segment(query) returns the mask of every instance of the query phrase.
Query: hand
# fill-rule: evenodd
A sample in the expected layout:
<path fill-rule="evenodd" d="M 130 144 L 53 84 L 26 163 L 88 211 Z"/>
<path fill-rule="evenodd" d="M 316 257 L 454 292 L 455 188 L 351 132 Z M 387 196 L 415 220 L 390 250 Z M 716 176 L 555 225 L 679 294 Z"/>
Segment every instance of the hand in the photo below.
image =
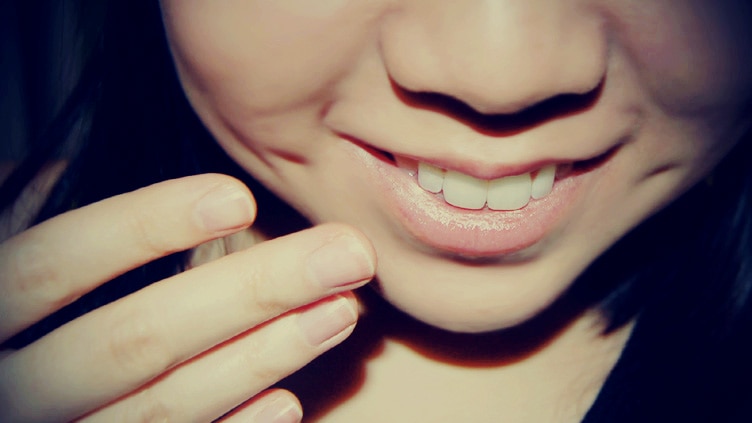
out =
<path fill-rule="evenodd" d="M 235 409 L 224 421 L 259 421 L 279 413 L 300 416 L 299 402 L 286 391 L 264 391 L 272 384 L 301 367 L 348 336 L 357 320 L 357 304 L 350 290 L 366 283 L 373 276 L 375 259 L 373 249 L 363 235 L 344 225 L 327 224 L 260 244 L 170 277 L 66 324 L 23 349 L 11 351 L 0 360 L 0 422 L 38 422 L 79 420 L 90 422 L 212 421 Z M 247 188 L 236 180 L 220 175 L 202 175 L 164 182 L 66 213 L 28 230 L 0 245 L 0 343 L 109 279 L 152 260 L 247 228 L 255 217 L 255 205 Z"/>

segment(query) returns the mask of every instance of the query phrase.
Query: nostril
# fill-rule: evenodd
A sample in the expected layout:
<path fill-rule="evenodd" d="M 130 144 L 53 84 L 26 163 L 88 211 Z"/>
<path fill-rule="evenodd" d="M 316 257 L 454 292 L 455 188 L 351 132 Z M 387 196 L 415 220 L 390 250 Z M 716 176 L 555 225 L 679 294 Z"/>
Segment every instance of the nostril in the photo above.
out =
<path fill-rule="evenodd" d="M 439 93 L 427 92 L 412 92 L 391 81 L 392 89 L 400 100 L 412 107 L 428 110 L 447 115 L 456 119 L 482 133 L 493 136 L 510 135 L 530 129 L 546 122 L 582 112 L 594 106 L 600 97 L 603 89 L 604 81 L 602 81 L 591 91 L 581 94 L 563 94 L 552 97 L 532 105 L 514 113 L 494 114 L 483 113 L 471 107 L 467 104 L 453 97 Z"/>

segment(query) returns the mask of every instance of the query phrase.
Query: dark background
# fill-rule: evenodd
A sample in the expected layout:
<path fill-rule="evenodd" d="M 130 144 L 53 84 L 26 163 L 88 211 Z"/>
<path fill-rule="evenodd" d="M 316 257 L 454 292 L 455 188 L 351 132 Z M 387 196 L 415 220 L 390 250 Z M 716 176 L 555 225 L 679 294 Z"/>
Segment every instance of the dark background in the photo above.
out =
<path fill-rule="evenodd" d="M 106 0 L 0 0 L 0 162 L 18 162 L 56 113 L 74 84 L 89 52 L 97 41 L 95 34 L 106 4 Z"/>

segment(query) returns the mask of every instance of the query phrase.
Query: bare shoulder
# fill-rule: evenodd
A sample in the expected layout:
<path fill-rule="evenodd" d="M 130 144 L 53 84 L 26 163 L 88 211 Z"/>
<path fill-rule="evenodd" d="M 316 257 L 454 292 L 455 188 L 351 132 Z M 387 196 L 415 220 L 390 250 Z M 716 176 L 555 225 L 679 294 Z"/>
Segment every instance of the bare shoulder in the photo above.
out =
<path fill-rule="evenodd" d="M 9 208 L 0 212 L 0 243 L 28 227 L 34 217 L 40 210 L 53 187 L 67 165 L 66 161 L 60 160 L 45 165 L 38 175 L 27 185 L 15 203 Z M 7 161 L 0 163 L 0 184 L 4 184 L 18 163 Z"/>

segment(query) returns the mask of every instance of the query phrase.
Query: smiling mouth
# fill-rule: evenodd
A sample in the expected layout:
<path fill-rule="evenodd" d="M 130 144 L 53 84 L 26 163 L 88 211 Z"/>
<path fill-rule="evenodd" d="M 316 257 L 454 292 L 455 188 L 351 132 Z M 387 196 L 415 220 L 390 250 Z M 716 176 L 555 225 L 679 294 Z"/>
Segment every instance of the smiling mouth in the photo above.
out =
<path fill-rule="evenodd" d="M 514 211 L 525 208 L 531 201 L 543 199 L 552 192 L 555 181 L 573 173 L 585 172 L 601 165 L 614 153 L 615 149 L 612 149 L 592 159 L 558 164 L 548 164 L 530 172 L 491 179 L 478 178 L 459 171 L 442 168 L 426 162 L 397 156 L 383 151 L 378 152 L 383 159 L 406 171 L 417 179 L 418 186 L 428 193 L 435 194 L 451 206 L 468 210 Z"/>
<path fill-rule="evenodd" d="M 485 179 L 479 174 L 470 175 L 472 168 L 458 160 L 456 167 L 451 166 L 450 159 L 442 158 L 443 166 L 428 160 L 382 150 L 349 136 L 353 159 L 361 163 L 367 177 L 364 183 L 372 183 L 387 214 L 394 217 L 400 226 L 420 247 L 456 257 L 471 258 L 511 259 L 542 241 L 548 235 L 555 231 L 560 222 L 570 215 L 582 196 L 584 182 L 593 178 L 581 178 L 603 165 L 619 149 L 618 145 L 592 158 L 581 160 L 546 160 L 537 165 L 501 165 L 495 169 L 483 168 L 477 173 L 498 174 L 496 179 Z M 517 174 L 506 171 L 517 169 Z M 460 166 L 469 170 L 459 171 Z"/>
<path fill-rule="evenodd" d="M 486 207 L 491 210 L 502 211 L 518 210 L 524 207 L 533 199 L 541 199 L 545 197 L 552 191 L 557 169 L 557 165 L 548 165 L 534 172 L 527 173 L 488 180 L 480 179 L 457 171 L 445 170 L 427 163 L 419 162 L 417 173 L 419 186 L 429 192 L 436 194 L 442 194 L 444 199 L 448 204 L 464 209 L 479 210 Z"/>

